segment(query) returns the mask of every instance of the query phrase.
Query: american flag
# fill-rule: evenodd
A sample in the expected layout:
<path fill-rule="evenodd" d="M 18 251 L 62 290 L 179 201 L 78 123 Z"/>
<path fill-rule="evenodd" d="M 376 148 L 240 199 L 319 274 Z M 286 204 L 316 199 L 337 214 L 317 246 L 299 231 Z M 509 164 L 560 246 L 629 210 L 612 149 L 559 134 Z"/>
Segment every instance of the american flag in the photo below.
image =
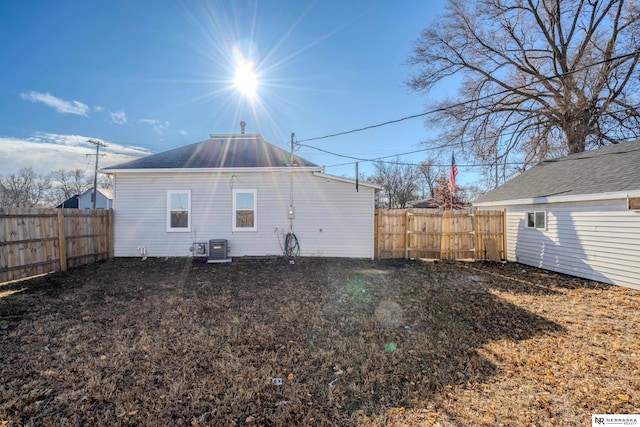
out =
<path fill-rule="evenodd" d="M 452 159 L 449 177 L 448 190 L 449 188 L 450 193 L 455 193 L 456 187 L 456 177 L 458 174 L 458 169 L 455 160 L 454 154 L 452 152 Z"/>

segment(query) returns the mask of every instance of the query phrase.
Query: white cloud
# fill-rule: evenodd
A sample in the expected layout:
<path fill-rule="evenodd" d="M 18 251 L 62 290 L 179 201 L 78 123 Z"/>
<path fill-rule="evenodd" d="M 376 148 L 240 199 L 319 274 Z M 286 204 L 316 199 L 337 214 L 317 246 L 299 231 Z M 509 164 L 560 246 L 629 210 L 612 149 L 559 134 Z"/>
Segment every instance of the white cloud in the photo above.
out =
<path fill-rule="evenodd" d="M 155 132 L 160 135 L 164 135 L 165 133 L 168 129 L 170 125 L 170 121 L 164 121 L 152 119 L 140 119 L 139 121 L 140 123 L 149 125 L 153 127 Z"/>
<path fill-rule="evenodd" d="M 122 125 L 127 123 L 127 119 L 126 114 L 123 110 L 116 112 L 110 112 L 110 117 L 112 122 L 117 124 Z"/>
<path fill-rule="evenodd" d="M 42 132 L 37 132 L 31 136 L 27 138 L 27 141 L 41 143 L 61 145 L 68 146 L 91 146 L 87 142 L 90 138 L 85 136 L 77 135 L 71 135 L 57 134 Z"/>
<path fill-rule="evenodd" d="M 184 136 L 188 136 L 188 132 L 186 130 L 182 129 L 181 129 L 177 132 L 181 135 Z"/>
<path fill-rule="evenodd" d="M 97 105 L 93 107 L 96 112 L 102 112 L 104 111 L 104 107 L 100 106 L 101 105 Z"/>
<path fill-rule="evenodd" d="M 20 95 L 24 100 L 42 103 L 55 109 L 58 113 L 65 114 L 71 114 L 83 116 L 88 116 L 89 108 L 86 104 L 78 101 L 66 101 L 56 97 L 48 93 L 41 93 L 33 91 L 26 93 L 21 93 Z"/>
<path fill-rule="evenodd" d="M 45 174 L 60 169 L 71 170 L 76 168 L 92 172 L 95 165 L 95 157 L 87 156 L 87 154 L 95 154 L 95 146 L 87 141 L 96 138 L 78 135 L 67 135 L 39 132 L 26 139 L 0 137 L 0 174 L 5 175 L 15 173 L 23 167 L 30 167 L 39 174 Z M 100 148 L 100 152 L 107 155 L 99 158 L 99 168 L 115 165 L 152 154 L 151 152 L 144 148 L 103 141 L 109 146 Z"/>

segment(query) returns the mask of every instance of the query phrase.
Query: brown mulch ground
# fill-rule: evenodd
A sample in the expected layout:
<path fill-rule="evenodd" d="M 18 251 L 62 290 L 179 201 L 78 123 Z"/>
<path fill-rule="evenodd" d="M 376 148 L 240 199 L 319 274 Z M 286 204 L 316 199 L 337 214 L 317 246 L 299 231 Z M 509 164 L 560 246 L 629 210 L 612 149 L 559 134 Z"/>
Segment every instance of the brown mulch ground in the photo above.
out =
<path fill-rule="evenodd" d="M 256 260 L 238 259 L 229 264 L 206 264 L 186 259 L 117 259 L 0 287 L 0 426 L 258 425 L 415 426 L 589 426 L 592 413 L 640 413 L 640 292 L 545 272 L 516 264 L 327 259 L 299 259 L 293 266 L 285 259 Z"/>

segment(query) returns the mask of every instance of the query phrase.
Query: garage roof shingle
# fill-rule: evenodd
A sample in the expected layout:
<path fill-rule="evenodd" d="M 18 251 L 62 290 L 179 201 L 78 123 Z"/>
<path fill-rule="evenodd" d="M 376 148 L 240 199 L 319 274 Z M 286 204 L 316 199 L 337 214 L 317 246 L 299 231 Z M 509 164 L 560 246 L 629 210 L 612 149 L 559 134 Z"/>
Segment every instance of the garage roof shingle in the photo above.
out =
<path fill-rule="evenodd" d="M 239 135 L 211 135 L 210 139 L 168 151 L 152 155 L 125 163 L 105 168 L 103 170 L 142 169 L 225 168 L 260 168 L 283 167 L 288 166 L 291 160 L 290 153 L 265 141 L 260 134 L 241 134 Z M 320 167 L 304 159 L 294 155 L 293 161 L 296 166 L 307 167 Z"/>
<path fill-rule="evenodd" d="M 584 194 L 592 194 L 640 190 L 640 141 L 636 141 L 612 145 L 602 148 L 542 162 L 512 179 L 499 187 L 481 196 L 475 203 L 480 203 L 559 196 L 576 196 Z"/>

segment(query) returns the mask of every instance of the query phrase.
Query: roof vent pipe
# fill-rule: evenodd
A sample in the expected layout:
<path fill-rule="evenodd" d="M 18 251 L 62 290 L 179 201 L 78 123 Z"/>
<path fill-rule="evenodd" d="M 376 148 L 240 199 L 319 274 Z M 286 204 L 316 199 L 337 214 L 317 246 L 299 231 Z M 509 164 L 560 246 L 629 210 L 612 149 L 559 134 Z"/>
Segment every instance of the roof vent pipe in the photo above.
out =
<path fill-rule="evenodd" d="M 245 134 L 245 131 L 246 123 L 243 121 L 240 122 L 241 130 L 241 134 Z"/>

